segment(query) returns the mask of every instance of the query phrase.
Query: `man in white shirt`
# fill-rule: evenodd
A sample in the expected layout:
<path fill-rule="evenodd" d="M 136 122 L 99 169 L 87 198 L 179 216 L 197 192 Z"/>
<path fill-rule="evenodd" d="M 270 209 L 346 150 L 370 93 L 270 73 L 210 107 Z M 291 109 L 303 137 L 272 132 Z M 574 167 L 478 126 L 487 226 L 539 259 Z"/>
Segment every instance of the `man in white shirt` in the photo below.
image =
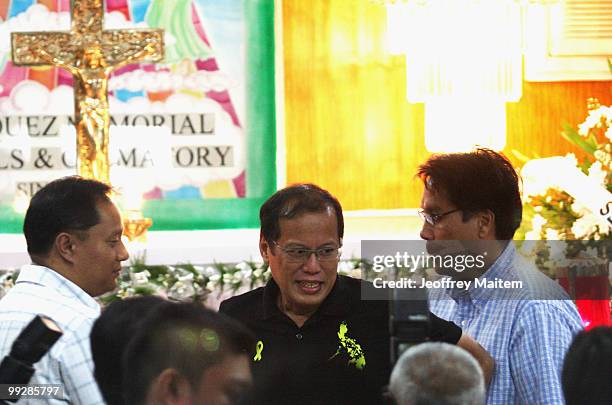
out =
<path fill-rule="evenodd" d="M 89 339 L 89 334 L 93 323 L 100 313 L 100 308 L 93 298 L 114 289 L 121 270 L 121 262 L 128 259 L 129 255 L 121 239 L 123 229 L 120 214 L 110 198 L 111 187 L 98 181 L 72 176 L 53 181 L 37 192 L 32 199 L 24 220 L 24 233 L 32 263 L 22 268 L 14 286 L 0 302 L 0 359 L 8 354 L 17 335 L 35 315 L 42 314 L 54 320 L 65 333 L 36 366 L 36 370 L 30 384 L 61 384 L 64 399 L 23 399 L 18 403 L 47 404 L 104 404 L 94 378 Z"/>

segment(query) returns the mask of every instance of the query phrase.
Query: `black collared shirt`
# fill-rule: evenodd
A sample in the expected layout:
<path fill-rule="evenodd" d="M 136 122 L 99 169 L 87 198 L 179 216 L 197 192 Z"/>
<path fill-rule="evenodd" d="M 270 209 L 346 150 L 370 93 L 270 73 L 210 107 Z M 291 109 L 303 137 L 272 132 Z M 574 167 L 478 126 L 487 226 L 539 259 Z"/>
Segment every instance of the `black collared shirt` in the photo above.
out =
<path fill-rule="evenodd" d="M 279 288 L 271 278 L 266 286 L 226 300 L 221 304 L 220 311 L 244 323 L 254 332 L 258 341 L 258 347 L 252 358 L 252 369 L 254 377 L 254 395 L 245 403 L 252 404 L 380 404 L 383 387 L 387 384 L 391 370 L 389 348 L 389 307 L 387 301 L 371 301 L 361 300 L 361 280 L 339 275 L 330 293 L 315 313 L 300 328 L 277 307 Z M 456 343 L 460 336 L 460 330 L 453 324 L 434 318 L 432 333 L 436 339 Z"/>

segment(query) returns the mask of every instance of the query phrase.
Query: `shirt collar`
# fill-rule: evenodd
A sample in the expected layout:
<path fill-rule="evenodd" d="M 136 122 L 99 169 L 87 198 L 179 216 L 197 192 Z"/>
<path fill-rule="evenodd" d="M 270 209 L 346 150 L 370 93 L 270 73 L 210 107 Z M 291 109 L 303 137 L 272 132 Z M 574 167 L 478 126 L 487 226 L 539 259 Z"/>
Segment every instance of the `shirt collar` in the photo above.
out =
<path fill-rule="evenodd" d="M 329 294 L 315 313 L 313 317 L 321 315 L 340 316 L 348 313 L 351 304 L 346 283 L 342 276 L 338 275 L 332 289 Z M 261 319 L 268 319 L 276 315 L 282 314 L 277 305 L 277 301 L 280 290 L 273 278 L 270 278 L 264 289 L 262 300 L 262 308 Z"/>
<path fill-rule="evenodd" d="M 100 306 L 93 297 L 92 297 L 76 284 L 64 277 L 52 269 L 38 265 L 24 265 L 21 269 L 15 284 L 26 283 L 37 284 L 47 288 L 55 290 L 58 293 L 70 299 L 76 300 L 80 302 L 84 305 L 93 310 L 99 315 L 100 311 Z"/>
<path fill-rule="evenodd" d="M 263 290 L 262 305 L 262 319 L 268 319 L 272 317 L 280 311 L 277 306 L 276 302 L 279 291 L 278 285 L 275 282 L 271 276 Z"/>
<path fill-rule="evenodd" d="M 486 272 L 481 275 L 478 279 L 486 279 L 490 280 L 499 279 L 508 279 L 508 271 L 512 266 L 516 253 L 516 249 L 513 241 L 509 241 L 503 251 Z M 493 294 L 499 294 L 499 290 L 492 288 L 476 288 L 473 282 L 468 289 L 448 288 L 447 293 L 456 301 L 470 301 L 477 305 L 483 304 L 490 299 Z"/>

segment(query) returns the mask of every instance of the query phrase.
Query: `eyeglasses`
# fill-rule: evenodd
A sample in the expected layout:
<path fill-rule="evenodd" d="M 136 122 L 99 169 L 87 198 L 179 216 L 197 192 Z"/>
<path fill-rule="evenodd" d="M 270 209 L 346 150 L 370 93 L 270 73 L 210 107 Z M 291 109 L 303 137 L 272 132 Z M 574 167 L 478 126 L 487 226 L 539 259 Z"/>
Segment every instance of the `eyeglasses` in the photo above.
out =
<path fill-rule="evenodd" d="M 423 210 L 419 210 L 418 213 L 419 215 L 424 221 L 432 226 L 434 226 L 445 216 L 458 211 L 460 211 L 463 209 L 458 208 L 444 213 L 438 214 L 430 214 Z"/>
<path fill-rule="evenodd" d="M 280 246 L 276 241 L 271 242 L 280 249 L 285 255 L 289 263 L 304 263 L 310 258 L 311 254 L 315 254 L 315 256 L 319 262 L 329 262 L 336 261 L 341 255 L 340 247 L 330 246 L 314 249 L 310 249 L 303 247 L 291 247 L 287 248 Z"/>

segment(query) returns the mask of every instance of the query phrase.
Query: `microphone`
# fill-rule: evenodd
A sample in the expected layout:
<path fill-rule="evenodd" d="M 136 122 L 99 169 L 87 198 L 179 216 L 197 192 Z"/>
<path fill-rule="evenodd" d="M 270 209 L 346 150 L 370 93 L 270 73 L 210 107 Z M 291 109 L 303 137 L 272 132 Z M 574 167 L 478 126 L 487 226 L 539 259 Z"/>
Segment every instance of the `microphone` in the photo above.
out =
<path fill-rule="evenodd" d="M 20 333 L 14 342 L 8 355 L 4 358 L 0 364 L 0 384 L 28 384 L 35 370 L 33 366 L 36 363 L 43 357 L 63 334 L 63 332 L 55 322 L 49 318 L 38 314 Z M 17 399 L 7 399 L 7 401 L 16 402 Z"/>

